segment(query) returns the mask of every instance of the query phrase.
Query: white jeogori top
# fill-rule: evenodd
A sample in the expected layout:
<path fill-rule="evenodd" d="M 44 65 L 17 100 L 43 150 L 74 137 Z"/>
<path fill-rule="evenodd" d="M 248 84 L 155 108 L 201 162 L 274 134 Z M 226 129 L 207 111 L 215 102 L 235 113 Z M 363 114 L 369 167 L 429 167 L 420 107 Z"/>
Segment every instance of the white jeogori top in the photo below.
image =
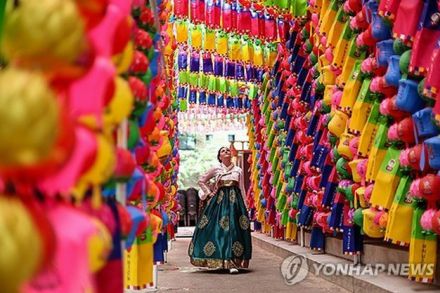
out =
<path fill-rule="evenodd" d="M 236 181 L 240 184 L 239 185 L 243 199 L 244 199 L 246 195 L 245 193 L 243 172 L 241 168 L 232 164 L 227 167 L 222 163 L 207 171 L 206 173 L 201 176 L 198 182 L 201 188 L 201 192 L 199 194 L 201 199 L 204 200 L 211 192 L 216 192 L 215 187 L 221 179 L 223 181 L 229 180 Z M 215 178 L 214 188 L 212 190 L 208 183 L 212 178 Z"/>

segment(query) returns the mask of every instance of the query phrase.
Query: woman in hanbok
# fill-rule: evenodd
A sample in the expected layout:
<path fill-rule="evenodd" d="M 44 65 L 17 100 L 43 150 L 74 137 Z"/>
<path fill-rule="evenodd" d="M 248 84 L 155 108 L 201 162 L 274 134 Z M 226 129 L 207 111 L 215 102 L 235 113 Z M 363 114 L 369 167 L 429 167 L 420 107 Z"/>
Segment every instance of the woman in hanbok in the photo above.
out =
<path fill-rule="evenodd" d="M 238 273 L 240 268 L 248 268 L 252 252 L 252 247 L 250 231 L 250 224 L 247 212 L 247 206 L 244 199 L 245 194 L 243 172 L 241 168 L 233 164 L 230 149 L 226 147 L 222 147 L 218 152 L 217 157 L 220 164 L 210 169 L 200 178 L 199 184 L 201 188 L 200 195 L 201 199 L 208 199 L 208 204 L 201 214 L 188 250 L 191 262 L 194 266 L 224 269 L 229 269 L 230 273 Z M 214 178 L 214 184 L 210 187 L 209 181 Z"/>

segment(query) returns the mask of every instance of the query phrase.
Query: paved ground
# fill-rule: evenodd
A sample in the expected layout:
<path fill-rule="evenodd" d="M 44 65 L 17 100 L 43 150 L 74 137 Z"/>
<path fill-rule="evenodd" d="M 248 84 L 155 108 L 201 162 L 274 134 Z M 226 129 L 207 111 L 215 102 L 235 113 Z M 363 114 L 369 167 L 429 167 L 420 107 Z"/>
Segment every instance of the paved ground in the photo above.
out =
<path fill-rule="evenodd" d="M 302 292 L 306 293 L 333 292 L 343 293 L 348 292 L 342 288 L 322 279 L 309 274 L 305 280 L 298 284 L 291 286 L 286 286 L 280 272 L 281 258 L 253 245 L 253 258 L 249 270 L 236 275 L 231 275 L 226 271 L 216 271 L 193 267 L 189 262 L 187 255 L 187 249 L 191 238 L 177 238 L 177 241 L 172 242 L 172 249 L 168 254 L 168 263 L 159 266 L 158 284 L 159 292 L 244 292 L 248 293 L 269 292 Z"/>

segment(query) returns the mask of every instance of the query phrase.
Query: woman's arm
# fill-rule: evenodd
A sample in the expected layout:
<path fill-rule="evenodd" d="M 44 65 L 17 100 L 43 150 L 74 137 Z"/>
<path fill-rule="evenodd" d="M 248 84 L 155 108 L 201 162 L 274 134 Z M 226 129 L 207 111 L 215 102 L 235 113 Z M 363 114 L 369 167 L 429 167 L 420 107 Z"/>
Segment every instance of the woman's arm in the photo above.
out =
<path fill-rule="evenodd" d="M 212 193 L 212 190 L 209 188 L 208 183 L 210 179 L 216 175 L 217 167 L 214 167 L 210 169 L 204 174 L 200 177 L 198 183 L 201 189 L 201 192 L 199 193 L 199 197 L 203 200 L 207 198 L 208 195 Z"/>

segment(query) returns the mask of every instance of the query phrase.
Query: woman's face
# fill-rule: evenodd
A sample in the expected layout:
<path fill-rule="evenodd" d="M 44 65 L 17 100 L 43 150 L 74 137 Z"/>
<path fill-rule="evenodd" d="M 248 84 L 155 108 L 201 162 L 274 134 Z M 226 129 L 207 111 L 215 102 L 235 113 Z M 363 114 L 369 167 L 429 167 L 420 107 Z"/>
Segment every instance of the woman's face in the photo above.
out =
<path fill-rule="evenodd" d="M 223 162 L 228 161 L 231 157 L 231 153 L 229 148 L 228 148 L 225 147 L 220 150 L 220 160 Z"/>

